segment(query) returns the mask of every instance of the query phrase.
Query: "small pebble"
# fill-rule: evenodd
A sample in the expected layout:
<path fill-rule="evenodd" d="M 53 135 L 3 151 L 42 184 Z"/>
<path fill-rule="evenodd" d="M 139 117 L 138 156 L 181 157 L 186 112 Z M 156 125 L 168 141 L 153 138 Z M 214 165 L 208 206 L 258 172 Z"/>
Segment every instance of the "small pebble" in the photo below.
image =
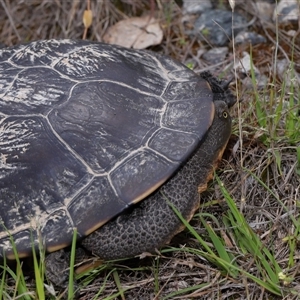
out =
<path fill-rule="evenodd" d="M 277 17 L 279 23 L 297 23 L 299 20 L 299 4 L 297 0 L 281 0 L 278 4 L 274 11 L 273 17 L 273 21 L 276 21 Z"/>
<path fill-rule="evenodd" d="M 235 43 L 238 44 L 249 44 L 254 45 L 264 43 L 266 43 L 266 39 L 265 37 L 254 32 L 250 32 L 242 31 L 244 32 L 239 32 L 235 38 Z"/>
<path fill-rule="evenodd" d="M 184 0 L 183 5 L 183 14 L 199 14 L 203 12 L 208 9 L 212 8 L 212 4 L 210 0 L 203 0 L 199 1 L 191 0 Z"/>
<path fill-rule="evenodd" d="M 225 60 L 226 56 L 227 55 L 229 51 L 228 47 L 218 47 L 211 49 L 206 52 L 202 55 L 203 59 L 204 59 L 211 64 L 216 64 L 220 62 Z"/>
<path fill-rule="evenodd" d="M 269 3 L 265 1 L 257 1 L 255 4 L 257 12 L 258 17 L 266 21 L 271 21 L 274 10 L 275 5 L 271 3 Z"/>

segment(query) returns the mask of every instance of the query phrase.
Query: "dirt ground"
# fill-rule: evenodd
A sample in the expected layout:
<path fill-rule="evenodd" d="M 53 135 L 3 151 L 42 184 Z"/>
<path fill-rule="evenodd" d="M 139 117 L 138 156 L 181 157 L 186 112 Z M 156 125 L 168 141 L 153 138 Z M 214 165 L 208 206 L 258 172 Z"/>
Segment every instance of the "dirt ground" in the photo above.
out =
<path fill-rule="evenodd" d="M 299 244 L 299 233 L 290 216 L 299 221 L 299 188 L 300 182 L 297 152 L 300 142 L 300 134 L 295 133 L 294 139 L 287 139 L 284 130 L 278 129 L 275 137 L 259 123 L 254 101 L 256 91 L 236 76 L 231 88 L 240 102 L 232 109 L 233 123 L 232 136 L 217 173 L 224 186 L 253 230 L 260 238 L 263 244 L 268 246 L 283 270 L 288 269 L 288 275 L 293 278 L 291 283 L 282 283 L 282 291 L 291 287 L 300 293 Z M 174 299 L 300 299 L 299 295 L 288 292 L 278 296 L 268 292 L 259 285 L 244 277 L 230 278 L 202 257 L 183 250 L 181 251 L 166 252 L 143 259 L 133 259 L 109 266 L 93 275 L 93 280 L 83 287 L 80 292 L 80 299 L 91 299 L 102 289 L 101 295 L 98 299 Z M 102 41 L 105 33 L 110 26 L 125 18 L 147 14 L 153 14 L 160 22 L 163 33 L 163 39 L 161 43 L 148 49 L 168 55 L 183 63 L 192 63 L 196 74 L 203 70 L 209 70 L 217 76 L 227 69 L 226 78 L 234 74 L 232 66 L 234 58 L 238 60 L 244 51 L 252 52 L 254 65 L 272 81 L 272 72 L 276 42 L 276 27 L 272 24 L 267 24 L 256 18 L 251 28 L 266 37 L 267 43 L 254 46 L 244 45 L 233 48 L 231 44 L 229 53 L 222 64 L 210 65 L 197 56 L 199 48 L 209 49 L 211 46 L 187 35 L 185 26 L 190 26 L 181 22 L 182 8 L 172 1 L 124 0 L 101 1 L 95 0 L 90 3 L 93 16 L 92 26 L 88 29 L 86 39 L 94 41 Z M 82 39 L 85 30 L 82 19 L 89 1 L 41 0 L 0 0 L 0 42 L 4 47 L 41 39 Z M 220 187 L 215 180 L 210 183 L 207 191 L 202 195 L 200 213 L 212 214 L 217 220 L 221 220 L 228 208 Z M 294 47 L 291 47 L 291 38 L 285 33 L 292 29 L 292 25 L 279 27 L 280 45 L 283 50 L 278 52 L 277 60 L 286 56 L 294 58 L 296 72 L 300 70 L 299 34 Z M 192 235 L 186 230 L 173 239 L 170 246 L 178 248 L 182 247 L 201 248 Z M 251 21 L 254 14 L 251 1 L 239 1 L 236 9 Z M 241 256 L 237 258 L 244 269 L 252 274 L 257 274 L 257 267 L 252 260 Z M 234 239 L 224 232 L 224 228 L 211 224 L 222 235 L 233 252 L 238 252 Z M 283 238 L 293 235 L 297 240 L 293 259 L 295 263 L 288 268 L 290 258 L 290 246 Z M 207 233 L 196 215 L 191 224 L 201 236 L 206 237 Z M 116 283 L 119 279 L 122 288 L 127 289 L 124 295 L 108 298 L 119 291 Z M 276 78 L 278 95 L 282 89 L 282 79 Z M 229 9 L 227 1 L 214 1 Z M 177 296 L 175 292 L 183 289 L 187 289 L 185 294 Z M 263 90 L 257 92 L 263 97 L 270 94 Z M 290 93 L 286 93 L 284 100 L 288 99 Z M 190 291 L 187 287 L 198 286 Z M 118 269 L 118 280 L 114 272 Z"/>

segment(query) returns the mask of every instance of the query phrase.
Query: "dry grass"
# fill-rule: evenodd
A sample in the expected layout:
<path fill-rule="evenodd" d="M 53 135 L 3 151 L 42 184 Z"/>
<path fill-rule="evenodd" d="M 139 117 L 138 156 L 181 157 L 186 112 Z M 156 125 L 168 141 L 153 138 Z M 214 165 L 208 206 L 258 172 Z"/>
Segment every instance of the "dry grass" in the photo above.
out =
<path fill-rule="evenodd" d="M 284 81 L 274 73 L 275 55 L 277 60 L 285 57 L 295 62 L 295 70 L 300 71 L 299 33 L 294 42 L 287 33 L 290 27 L 279 27 L 277 38 L 275 26 L 255 17 L 252 28 L 266 37 L 269 42 L 265 45 L 257 45 L 252 48 L 253 62 L 269 79 L 269 85 L 262 91 L 250 89 L 237 80 L 238 84 L 233 86 L 240 100 L 240 109 L 234 108 L 232 113 L 234 118 L 233 134 L 218 173 L 221 180 L 250 226 L 267 248 L 274 253 L 274 257 L 287 276 L 280 282 L 282 289 L 282 296 L 275 296 L 244 276 L 236 278 L 224 275 L 221 270 L 201 256 L 184 250 L 183 246 L 194 249 L 201 248 L 194 238 L 187 230 L 175 237 L 170 246 L 182 247 L 181 251 L 163 252 L 158 256 L 154 256 L 141 260 L 135 259 L 114 264 L 105 265 L 103 270 L 98 269 L 82 280 L 84 287 L 80 290 L 81 299 L 91 299 L 101 290 L 100 299 L 276 299 L 300 299 L 297 293 L 293 294 L 289 289 L 300 292 L 299 243 L 299 229 L 300 225 L 299 200 L 299 159 L 296 154 L 300 144 L 300 134 L 288 135 L 284 126 L 287 121 L 288 112 L 281 109 L 282 118 L 276 125 L 274 120 L 264 126 L 258 121 L 259 111 L 254 100 L 256 95 L 259 99 L 267 99 L 263 111 L 274 112 L 280 101 L 286 102 L 289 98 L 289 90 L 279 100 Z M 4 11 L 0 20 L 0 42 L 8 46 L 39 39 L 60 38 L 81 38 L 84 31 L 82 20 L 83 13 L 86 8 L 86 1 L 44 0 L 35 1 L 7 0 L 0 0 L 0 10 Z M 152 49 L 171 56 L 183 62 L 193 62 L 195 71 L 210 69 L 215 75 L 225 70 L 232 71 L 233 53 L 221 64 L 208 66 L 197 54 L 198 49 L 208 46 L 186 36 L 183 25 L 179 19 L 181 12 L 177 6 L 169 1 L 157 0 L 155 14 L 160 19 L 164 32 L 164 42 Z M 117 21 L 126 17 L 140 15 L 152 9 L 148 1 L 124 0 L 106 1 L 90 1 L 94 17 L 92 27 L 88 30 L 87 39 L 101 41 L 106 29 Z M 211 225 L 224 240 L 228 251 L 234 253 L 238 264 L 246 271 L 254 275 L 259 274 L 257 266 L 252 258 L 246 255 L 237 243 L 230 230 L 211 221 Z M 212 214 L 220 222 L 229 210 L 219 185 L 214 181 L 202 198 L 201 213 Z M 251 1 L 244 1 L 236 8 L 251 19 L 256 15 Z M 197 215 L 191 223 L 197 232 L 205 238 L 207 234 Z M 236 47 L 234 55 L 238 58 L 243 51 L 250 51 L 250 46 Z M 295 101 L 299 101 L 299 87 L 295 88 Z M 174 293 L 183 290 L 187 292 L 178 296 Z M 28 286 L 35 283 L 28 276 Z"/>

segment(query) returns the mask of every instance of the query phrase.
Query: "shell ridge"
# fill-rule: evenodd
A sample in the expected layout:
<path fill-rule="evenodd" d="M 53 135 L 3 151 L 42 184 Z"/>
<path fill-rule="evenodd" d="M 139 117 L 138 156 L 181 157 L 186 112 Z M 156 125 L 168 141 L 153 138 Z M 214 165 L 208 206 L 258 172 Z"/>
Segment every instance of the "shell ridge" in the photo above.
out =
<path fill-rule="evenodd" d="M 66 141 L 60 137 L 60 136 L 55 130 L 50 122 L 48 118 L 46 118 L 48 125 L 55 137 L 59 140 L 61 144 L 65 146 L 70 153 L 79 161 L 84 165 L 88 173 L 95 175 L 97 174 L 92 169 L 80 155 L 73 149 L 72 149 Z"/>

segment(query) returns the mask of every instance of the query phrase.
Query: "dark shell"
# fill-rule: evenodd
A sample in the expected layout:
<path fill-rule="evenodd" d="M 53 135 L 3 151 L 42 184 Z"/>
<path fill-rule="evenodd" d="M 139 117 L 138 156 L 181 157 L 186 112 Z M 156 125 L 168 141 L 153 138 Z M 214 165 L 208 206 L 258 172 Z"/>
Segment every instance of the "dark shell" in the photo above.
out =
<path fill-rule="evenodd" d="M 49 252 L 69 245 L 72 238 L 73 228 L 77 227 L 79 237 L 85 236 L 134 203 L 141 200 L 165 182 L 198 146 L 211 124 L 214 113 L 212 92 L 207 82 L 183 65 L 165 57 L 145 51 L 137 51 L 104 44 L 84 41 L 52 40 L 36 42 L 0 50 L 0 199 L 1 203 L 0 218 L 0 257 L 4 251 L 9 258 L 13 255 L 9 233 L 14 240 L 20 255 L 24 256 L 30 254 L 32 241 L 37 246 L 40 239 Z"/>

